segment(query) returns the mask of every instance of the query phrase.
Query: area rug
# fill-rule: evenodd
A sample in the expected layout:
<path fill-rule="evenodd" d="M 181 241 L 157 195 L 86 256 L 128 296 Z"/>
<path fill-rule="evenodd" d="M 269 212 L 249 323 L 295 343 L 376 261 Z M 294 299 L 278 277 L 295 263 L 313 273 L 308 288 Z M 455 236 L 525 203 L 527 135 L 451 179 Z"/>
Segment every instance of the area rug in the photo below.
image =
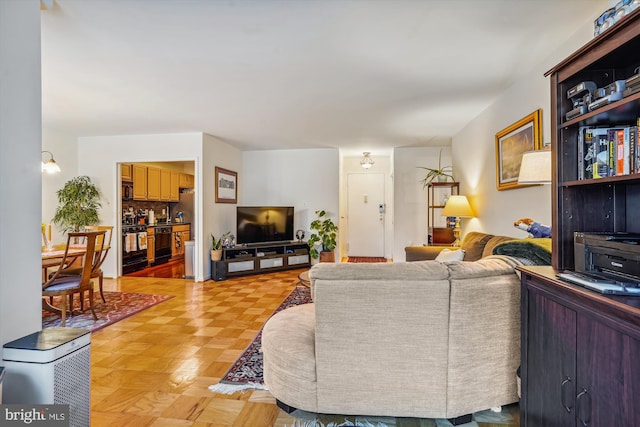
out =
<path fill-rule="evenodd" d="M 222 394 L 232 394 L 238 391 L 244 391 L 250 389 L 265 389 L 263 382 L 263 358 L 261 350 L 261 345 L 262 327 L 257 335 L 221 379 L 219 383 L 208 387 L 211 391 Z M 288 307 L 307 303 L 311 302 L 310 288 L 303 286 L 297 286 L 272 315 Z"/>
<path fill-rule="evenodd" d="M 347 260 L 347 262 L 352 263 L 382 263 L 387 262 L 387 259 L 383 257 L 365 257 L 353 256 L 349 256 Z"/>
<path fill-rule="evenodd" d="M 70 316 L 67 312 L 66 327 L 71 327 L 87 329 L 93 332 L 112 324 L 155 305 L 172 298 L 174 296 L 117 292 L 110 292 L 104 291 L 106 303 L 102 301 L 98 292 L 94 293 L 95 303 L 95 310 L 98 320 L 94 320 L 86 300 L 84 306 L 86 311 Z M 42 329 L 61 325 L 61 316 L 44 310 L 42 312 Z M 74 299 L 74 309 L 79 311 L 80 305 L 79 297 Z M 58 297 L 54 297 L 54 307 L 60 307 Z"/>

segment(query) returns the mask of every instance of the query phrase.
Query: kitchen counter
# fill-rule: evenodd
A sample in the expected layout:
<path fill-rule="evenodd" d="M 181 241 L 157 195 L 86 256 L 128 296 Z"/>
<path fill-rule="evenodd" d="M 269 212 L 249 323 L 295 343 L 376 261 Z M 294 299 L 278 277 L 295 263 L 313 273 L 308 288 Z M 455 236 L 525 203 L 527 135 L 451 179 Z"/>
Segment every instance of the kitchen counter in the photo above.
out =
<path fill-rule="evenodd" d="M 186 225 L 191 225 L 191 223 L 190 222 L 186 222 L 180 223 L 173 222 L 171 223 L 160 223 L 152 225 L 147 225 L 147 228 L 161 226 L 174 226 L 179 225 L 177 226 Z"/>

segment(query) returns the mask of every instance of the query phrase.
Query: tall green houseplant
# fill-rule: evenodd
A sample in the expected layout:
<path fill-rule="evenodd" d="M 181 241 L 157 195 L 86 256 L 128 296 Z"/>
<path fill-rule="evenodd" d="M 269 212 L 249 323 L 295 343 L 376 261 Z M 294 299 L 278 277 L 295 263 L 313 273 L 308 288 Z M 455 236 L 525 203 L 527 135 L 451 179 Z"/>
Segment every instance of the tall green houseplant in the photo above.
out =
<path fill-rule="evenodd" d="M 320 252 L 326 252 L 333 253 L 336 247 L 337 243 L 336 241 L 338 228 L 330 218 L 326 218 L 327 213 L 323 210 L 315 211 L 317 218 L 310 225 L 312 232 L 308 241 L 311 256 L 316 259 L 320 256 Z M 320 247 L 321 251 L 318 251 L 318 246 Z"/>
<path fill-rule="evenodd" d="M 88 176 L 78 176 L 67 182 L 64 187 L 56 192 L 59 204 L 52 220 L 63 232 L 76 231 L 82 230 L 85 226 L 99 224 L 99 219 L 98 210 L 101 206 L 99 191 Z"/>

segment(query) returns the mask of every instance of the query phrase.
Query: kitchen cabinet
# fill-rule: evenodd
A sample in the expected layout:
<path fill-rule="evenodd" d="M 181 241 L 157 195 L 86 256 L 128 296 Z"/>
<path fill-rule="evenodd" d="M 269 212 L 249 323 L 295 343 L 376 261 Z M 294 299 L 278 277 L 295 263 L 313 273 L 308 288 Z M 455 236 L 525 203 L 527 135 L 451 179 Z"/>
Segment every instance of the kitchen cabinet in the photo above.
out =
<path fill-rule="evenodd" d="M 147 251 L 148 265 L 151 266 L 155 260 L 155 236 L 154 227 L 147 227 Z"/>
<path fill-rule="evenodd" d="M 154 167 L 147 167 L 147 200 L 155 201 L 159 201 L 161 197 L 161 169 Z"/>
<path fill-rule="evenodd" d="M 179 180 L 179 187 L 182 188 L 194 188 L 194 176 L 190 174 L 180 173 Z"/>
<path fill-rule="evenodd" d="M 147 167 L 135 164 L 133 164 L 132 167 L 133 191 L 133 200 L 147 200 Z"/>
<path fill-rule="evenodd" d="M 522 336 L 521 353 L 522 398 L 520 404 L 521 426 L 640 426 L 640 407 L 633 402 L 640 391 L 640 365 L 636 362 L 640 356 L 640 300 L 632 297 L 606 296 L 557 280 L 553 267 L 521 267 Z"/>
<path fill-rule="evenodd" d="M 181 225 L 174 225 L 172 228 L 172 258 L 180 258 L 184 257 L 184 243 L 188 240 L 190 240 L 190 224 L 183 224 Z"/>
<path fill-rule="evenodd" d="M 170 196 L 169 200 L 172 201 L 179 201 L 179 181 L 180 173 L 178 172 L 172 172 L 174 171 L 170 172 Z"/>
<path fill-rule="evenodd" d="M 121 165 L 120 163 L 121 175 L 121 180 L 124 181 L 132 181 L 133 178 L 132 173 L 132 165 L 123 163 Z"/>
<path fill-rule="evenodd" d="M 171 191 L 171 171 L 166 169 L 160 169 L 160 201 L 170 201 Z"/>

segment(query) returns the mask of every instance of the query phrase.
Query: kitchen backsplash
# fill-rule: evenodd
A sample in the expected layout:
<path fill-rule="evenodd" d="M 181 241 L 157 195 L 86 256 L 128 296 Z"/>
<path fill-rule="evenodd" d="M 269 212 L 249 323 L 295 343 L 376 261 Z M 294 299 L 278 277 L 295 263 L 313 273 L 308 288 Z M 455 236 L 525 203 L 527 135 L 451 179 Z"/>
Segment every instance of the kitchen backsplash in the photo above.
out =
<path fill-rule="evenodd" d="M 140 210 L 146 211 L 153 209 L 156 219 L 160 220 L 162 217 L 162 211 L 163 209 L 171 215 L 171 222 L 176 223 L 175 219 L 178 212 L 183 212 L 183 222 L 193 222 L 194 202 L 193 194 L 185 193 L 180 192 L 180 202 L 167 202 L 124 200 L 122 202 L 122 210 L 127 211 L 133 208 L 133 212 L 137 212 Z"/>

